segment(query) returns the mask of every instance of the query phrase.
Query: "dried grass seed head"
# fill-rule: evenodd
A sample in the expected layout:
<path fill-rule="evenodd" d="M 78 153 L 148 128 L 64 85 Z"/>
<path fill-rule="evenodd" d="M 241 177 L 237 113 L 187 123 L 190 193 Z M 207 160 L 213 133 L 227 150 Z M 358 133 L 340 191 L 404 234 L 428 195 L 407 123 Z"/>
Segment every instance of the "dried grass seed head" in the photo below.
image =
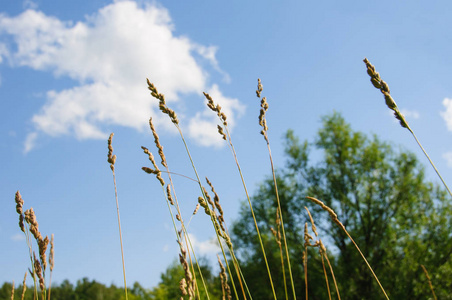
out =
<path fill-rule="evenodd" d="M 25 272 L 24 279 L 23 278 L 22 292 L 21 299 L 24 299 L 25 293 L 27 288 L 26 284 L 27 272 Z"/>
<path fill-rule="evenodd" d="M 24 221 L 23 206 L 24 202 L 21 195 L 19 191 L 17 191 L 15 195 L 16 209 L 16 211 L 19 215 L 19 226 L 21 230 L 21 231 L 25 232 Z"/>
<path fill-rule="evenodd" d="M 25 221 L 29 224 L 30 228 L 30 232 L 32 233 L 36 240 L 37 241 L 41 240 L 42 238 L 42 236 L 40 232 L 39 231 L 39 225 L 36 218 L 33 208 L 30 208 L 24 212 L 25 217 Z"/>
<path fill-rule="evenodd" d="M 161 159 L 161 163 L 164 167 L 168 167 L 167 166 L 166 158 L 163 152 L 163 146 L 160 144 L 159 137 L 156 131 L 152 121 L 152 118 L 150 118 L 149 121 L 150 128 L 153 135 L 155 144 L 158 150 L 159 155 Z"/>
<path fill-rule="evenodd" d="M 43 271 L 40 263 L 36 256 L 37 255 L 33 252 L 34 265 L 34 269 L 39 280 L 40 287 L 41 291 L 44 291 L 45 287 L 45 284 L 43 276 Z"/>
<path fill-rule="evenodd" d="M 50 243 L 51 247 L 50 250 L 49 259 L 50 271 L 53 271 L 54 265 L 54 234 L 52 234 L 51 237 Z"/>
<path fill-rule="evenodd" d="M 179 124 L 179 121 L 175 112 L 167 107 L 166 104 L 165 98 L 163 94 L 158 93 L 158 91 L 154 84 L 149 81 L 149 79 L 147 79 L 148 88 L 151 92 L 151 95 L 155 98 L 159 100 L 159 108 L 163 113 L 168 115 L 173 123 L 177 125 Z"/>
<path fill-rule="evenodd" d="M 318 232 L 317 234 L 316 226 L 315 226 L 313 218 L 308 208 L 305 205 L 305 210 L 306 210 L 310 219 L 312 228 L 313 231 L 316 236 L 317 238 L 318 236 Z"/>
<path fill-rule="evenodd" d="M 392 110 L 394 111 L 394 115 L 399 122 L 402 127 L 409 129 L 409 126 L 405 118 L 398 108 L 396 103 L 390 94 L 390 90 L 388 85 L 381 78 L 378 72 L 376 72 L 375 68 L 365 57 L 364 62 L 366 64 L 367 70 L 368 75 L 371 77 L 371 81 L 375 88 L 379 89 L 384 96 L 386 105 Z"/>
<path fill-rule="evenodd" d="M 200 206 L 200 203 L 197 203 L 197 204 L 194 211 L 193 210 L 193 215 L 196 215 L 199 210 Z"/>
<path fill-rule="evenodd" d="M 14 300 L 15 288 L 15 283 L 13 279 L 12 283 L 11 296 L 11 300 Z"/>
<path fill-rule="evenodd" d="M 116 159 L 116 155 L 113 155 L 112 139 L 114 134 L 115 133 L 111 133 L 108 140 L 108 158 L 107 160 L 109 164 L 110 162 L 110 167 L 114 172 L 114 166 Z"/>
<path fill-rule="evenodd" d="M 49 239 L 47 236 L 43 239 L 38 240 L 39 254 L 42 266 L 44 271 L 46 270 L 47 263 L 46 258 L 46 251 L 49 243 Z"/>
<path fill-rule="evenodd" d="M 168 200 L 170 203 L 170 204 L 174 206 L 174 201 L 171 194 L 171 188 L 169 184 L 168 184 L 166 188 L 167 196 Z"/>
<path fill-rule="evenodd" d="M 263 86 L 260 79 L 258 77 L 258 84 L 256 92 L 257 97 L 259 98 L 261 97 L 261 93 L 263 90 Z"/>
<path fill-rule="evenodd" d="M 224 133 L 223 128 L 219 125 L 217 125 L 218 132 L 222 137 L 223 140 L 226 140 L 227 138 L 226 134 Z"/>

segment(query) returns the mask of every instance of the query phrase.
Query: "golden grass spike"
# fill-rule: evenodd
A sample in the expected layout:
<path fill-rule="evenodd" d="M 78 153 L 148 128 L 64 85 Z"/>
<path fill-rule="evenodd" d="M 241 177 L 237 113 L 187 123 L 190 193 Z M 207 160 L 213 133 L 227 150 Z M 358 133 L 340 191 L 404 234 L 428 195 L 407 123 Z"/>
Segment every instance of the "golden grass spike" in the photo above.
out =
<path fill-rule="evenodd" d="M 394 100 L 392 99 L 388 85 L 381 79 L 379 74 L 374 67 L 365 57 L 364 62 L 366 64 L 367 70 L 368 75 L 371 77 L 371 81 L 375 88 L 380 89 L 384 96 L 386 104 L 390 109 L 394 111 L 394 115 L 400 122 L 401 126 L 408 129 L 413 136 L 415 140 L 427 158 L 445 187 L 451 197 L 452 197 L 452 192 L 449 188 L 434 164 L 416 136 L 413 131 L 410 127 L 402 114 L 399 110 Z"/>
<path fill-rule="evenodd" d="M 318 235 L 315 224 L 314 225 L 314 221 L 310 212 L 308 208 L 306 206 L 304 207 L 308 214 L 311 222 L 312 229 L 314 233 L 316 236 L 317 238 L 318 236 Z"/>
<path fill-rule="evenodd" d="M 381 79 L 379 73 L 375 71 L 375 68 L 365 57 L 364 62 L 366 64 L 367 70 L 368 75 L 371 77 L 371 81 L 375 88 L 379 89 L 384 96 L 386 105 L 393 111 L 395 116 L 399 121 L 401 126 L 410 130 L 407 122 L 405 118 L 401 112 L 400 112 L 396 103 L 390 94 L 390 90 L 386 82 Z"/>
<path fill-rule="evenodd" d="M 15 283 L 13 279 L 12 283 L 11 296 L 11 300 L 14 300 L 15 288 Z"/>
<path fill-rule="evenodd" d="M 161 159 L 161 163 L 164 167 L 168 167 L 167 166 L 166 158 L 163 151 L 163 146 L 160 144 L 159 137 L 156 131 L 152 121 L 152 118 L 150 118 L 149 121 L 150 128 L 153 135 L 155 144 L 158 150 L 159 155 Z"/>
<path fill-rule="evenodd" d="M 43 238 L 42 237 L 41 233 L 39 231 L 39 225 L 36 218 L 33 208 L 31 206 L 31 208 L 25 211 L 24 213 L 25 217 L 25 220 L 30 226 L 29 230 L 33 235 L 35 237 L 36 241 L 38 241 Z"/>
<path fill-rule="evenodd" d="M 25 296 L 26 288 L 27 290 L 26 283 L 27 273 L 26 271 L 24 276 L 22 290 L 21 300 L 23 300 Z"/>
<path fill-rule="evenodd" d="M 220 267 L 220 271 L 219 275 L 221 280 L 222 292 L 222 300 L 224 300 L 228 299 L 228 300 L 232 299 L 231 291 L 230 287 L 228 283 L 226 270 L 220 259 L 219 255 L 217 255 L 218 261 Z"/>
<path fill-rule="evenodd" d="M 39 253 L 40 260 L 43 268 L 44 273 L 45 271 L 47 266 L 46 255 L 46 251 L 49 243 L 49 239 L 47 236 L 43 239 L 41 239 L 38 241 Z"/>
<path fill-rule="evenodd" d="M 15 195 L 16 208 L 16 212 L 19 214 L 19 226 L 22 232 L 25 232 L 24 223 L 23 206 L 24 202 L 19 191 L 17 191 Z"/>
<path fill-rule="evenodd" d="M 50 300 L 51 288 L 52 277 L 54 265 L 54 234 L 51 235 L 50 246 L 51 244 L 49 258 L 50 271 L 50 275 L 48 291 L 48 300 Z M 25 281 L 25 278 L 24 279 Z"/>
<path fill-rule="evenodd" d="M 43 294 L 45 290 L 45 283 L 43 275 L 43 271 L 40 263 L 36 256 L 35 252 L 33 252 L 34 264 L 34 269 L 36 274 L 38 278 L 41 291 L 41 294 Z"/>

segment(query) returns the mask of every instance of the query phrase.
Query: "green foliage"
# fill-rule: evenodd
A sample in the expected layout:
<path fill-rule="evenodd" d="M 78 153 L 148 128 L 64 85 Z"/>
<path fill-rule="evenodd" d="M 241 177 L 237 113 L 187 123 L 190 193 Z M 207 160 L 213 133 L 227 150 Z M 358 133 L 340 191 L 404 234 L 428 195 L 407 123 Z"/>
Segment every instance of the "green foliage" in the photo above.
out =
<path fill-rule="evenodd" d="M 95 281 L 91 281 L 86 278 L 77 281 L 76 285 L 71 284 L 68 280 L 64 280 L 61 284 L 52 286 L 51 295 L 52 300 L 125 300 L 124 288 L 111 285 L 108 287 Z M 139 283 L 134 283 L 133 288 L 129 290 L 128 298 L 132 300 L 149 300 L 153 299 L 150 292 L 141 287 Z M 11 283 L 4 283 L 0 290 L 0 300 L 11 300 Z M 34 300 L 32 287 L 28 285 L 24 299 L 27 300 Z M 16 286 L 14 299 L 17 300 L 21 299 L 22 289 L 22 285 Z"/>
<path fill-rule="evenodd" d="M 155 300 L 178 299 L 181 297 L 181 292 L 179 288 L 179 283 L 182 278 L 184 278 L 184 271 L 178 260 L 175 260 L 161 276 L 161 281 L 156 288 L 155 286 L 150 293 L 151 297 L 149 299 Z M 221 283 L 218 277 L 213 275 L 207 259 L 199 259 L 200 268 L 207 286 L 208 291 L 211 299 L 221 299 Z M 197 277 L 201 299 L 206 299 L 206 293 L 200 280 L 199 273 L 195 266 L 195 273 Z"/>
<path fill-rule="evenodd" d="M 302 261 L 304 223 L 309 221 L 303 206 L 308 206 L 320 231 L 320 237 L 327 246 L 339 284 L 342 297 L 348 299 L 381 299 L 379 288 L 356 250 L 342 230 L 333 223 L 326 212 L 306 200 L 305 196 L 316 197 L 334 210 L 365 255 L 391 298 L 396 299 L 426 299 L 432 295 L 420 265 L 424 264 L 429 271 L 437 296 L 442 299 L 448 299 L 452 286 L 451 278 L 452 266 L 450 259 L 452 251 L 452 205 L 444 190 L 438 186 L 426 180 L 424 169 L 414 154 L 404 151 L 396 152 L 391 145 L 380 141 L 376 136 L 369 138 L 362 133 L 353 131 L 341 116 L 336 113 L 323 118 L 323 124 L 314 143 L 300 143 L 292 131 L 288 131 L 285 138 L 287 165 L 277 173 L 278 186 L 297 291 L 299 297 L 304 294 L 304 279 Z M 248 209 L 243 205 L 238 221 L 233 226 L 235 246 L 239 254 L 243 271 L 251 290 L 261 293 L 256 298 L 262 299 L 272 297 L 265 283 L 264 271 L 260 269 L 260 257 L 256 236 Z M 281 267 L 277 247 L 269 229 L 275 227 L 276 199 L 272 180 L 268 179 L 262 183 L 253 200 L 256 216 L 271 253 L 271 269 L 277 282 Z M 326 290 L 318 254 L 310 252 L 308 264 L 310 299 L 326 298 Z M 275 285 L 282 287 L 282 282 Z"/>

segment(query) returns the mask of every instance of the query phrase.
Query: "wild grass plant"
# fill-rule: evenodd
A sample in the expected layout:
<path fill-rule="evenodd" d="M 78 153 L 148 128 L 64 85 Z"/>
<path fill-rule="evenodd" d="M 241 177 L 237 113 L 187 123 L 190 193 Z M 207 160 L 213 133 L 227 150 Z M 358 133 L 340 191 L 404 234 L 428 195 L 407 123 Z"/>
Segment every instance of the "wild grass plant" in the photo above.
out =
<path fill-rule="evenodd" d="M 161 113 L 167 115 L 176 128 L 184 145 L 185 152 L 195 175 L 194 179 L 184 174 L 175 173 L 171 171 L 158 135 L 151 117 L 148 121 L 162 170 L 148 147 L 141 147 L 151 164 L 141 169 L 148 174 L 154 175 L 162 187 L 162 191 L 173 226 L 179 252 L 179 261 L 184 271 L 184 276 L 179 280 L 180 299 L 215 299 L 206 282 L 189 233 L 189 226 L 192 219 L 201 210 L 210 219 L 212 227 L 221 250 L 221 256 L 217 256 L 220 269 L 219 277 L 221 281 L 221 299 L 253 299 L 253 291 L 248 288 L 247 279 L 243 274 L 239 260 L 236 255 L 232 238 L 227 226 L 221 202 L 212 182 L 206 177 L 204 183 L 197 171 L 195 162 L 192 157 L 177 116 L 176 112 L 167 106 L 164 95 L 158 91 L 156 86 L 147 79 L 147 84 L 153 98 L 157 100 Z M 267 132 L 268 128 L 266 113 L 269 107 L 266 97 L 262 97 L 263 87 L 259 78 L 256 93 L 260 103 L 259 124 L 262 128 L 260 132 L 266 144 L 271 168 L 276 204 L 275 222 L 270 228 L 279 251 L 280 263 L 280 270 L 271 269 L 267 259 L 267 251 L 255 214 L 252 201 L 247 188 L 228 126 L 227 117 L 218 103 L 208 94 L 204 93 L 207 105 L 218 117 L 218 133 L 228 145 L 237 167 L 254 225 L 261 253 L 267 274 L 267 281 L 262 283 L 271 287 L 273 299 L 277 299 L 277 290 L 284 290 L 284 299 L 309 299 L 309 249 L 317 248 L 320 257 L 328 298 L 341 299 L 341 294 L 347 299 L 347 291 L 340 291 L 337 282 L 348 279 L 335 277 L 333 267 L 328 257 L 329 253 L 320 237 L 309 209 L 305 207 L 307 213 L 304 234 L 304 241 L 298 241 L 304 248 L 302 256 L 297 258 L 301 261 L 304 269 L 304 278 L 296 278 L 292 270 L 293 264 L 291 260 L 284 222 L 284 215 L 281 205 L 278 183 Z M 23 213 L 23 199 L 18 191 L 15 198 L 16 210 L 19 215 L 19 227 L 24 232 L 29 250 L 31 265 L 30 273 L 34 284 L 34 299 L 50 299 L 51 291 L 51 277 L 54 265 L 53 234 L 51 241 L 47 237 L 43 238 L 38 229 L 38 224 L 32 208 Z M 175 185 L 172 176 L 181 176 L 194 182 L 199 188 L 199 195 L 196 206 L 187 222 L 180 207 Z M 446 184 L 422 147 L 392 98 L 388 86 L 381 78 L 369 61 L 365 59 L 367 70 L 373 85 L 383 93 L 387 106 L 392 110 L 402 126 L 411 132 L 449 192 Z M 308 200 L 328 213 L 331 219 L 347 236 L 356 248 L 369 270 L 369 276 L 372 276 L 379 287 L 382 298 L 389 299 L 389 296 L 363 253 L 333 209 L 317 198 L 307 195 Z M 123 270 L 125 299 L 129 299 L 127 286 L 115 172 L 116 155 L 113 155 L 112 132 L 108 141 L 108 159 L 113 175 Z M 47 265 L 46 251 L 49 241 L 51 245 L 49 257 L 50 277 L 48 287 L 45 280 Z M 294 282 L 305 282 L 305 294 L 297 295 Z M 432 295 L 436 299 L 432 281 L 426 268 L 422 266 L 426 276 Z M 274 281 L 274 273 L 281 274 L 283 286 L 275 286 Z M 32 237 L 36 240 L 38 247 L 38 257 L 33 250 Z M 24 279 L 22 298 L 25 292 L 26 273 Z M 11 300 L 14 296 L 14 284 L 13 286 Z M 310 234 L 309 223 L 314 237 Z"/>

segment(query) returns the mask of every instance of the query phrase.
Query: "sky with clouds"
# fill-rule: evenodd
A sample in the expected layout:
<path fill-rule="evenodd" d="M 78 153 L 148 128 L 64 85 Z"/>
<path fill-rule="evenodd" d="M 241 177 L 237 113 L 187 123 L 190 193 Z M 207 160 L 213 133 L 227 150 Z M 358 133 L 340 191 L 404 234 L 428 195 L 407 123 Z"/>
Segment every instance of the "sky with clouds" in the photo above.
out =
<path fill-rule="evenodd" d="M 452 41 L 450 10 L 452 5 L 449 1 L 424 2 L 420 1 L 401 2 L 385 1 L 360 5 L 333 1 L 305 3 L 299 1 L 246 3 L 237 0 L 228 3 L 157 1 L 41 1 L 0 1 L 0 101 L 1 109 L 0 152 L 2 159 L 0 194 L 0 239 L 4 245 L 0 261 L 0 281 L 19 281 L 27 267 L 27 248 L 18 228 L 13 194 L 20 188 L 26 207 L 34 206 L 43 234 L 55 233 L 56 253 L 55 281 L 68 279 L 73 282 L 85 276 L 106 283 L 122 284 L 113 183 L 106 159 L 108 134 L 115 132 L 113 146 L 118 157 L 116 169 L 129 283 L 137 280 L 147 287 L 157 285 L 160 273 L 177 257 L 177 246 L 161 188 L 155 180 L 140 170 L 148 163 L 139 146 L 154 147 L 147 120 L 152 117 L 173 170 L 188 176 L 194 176 L 176 128 L 158 109 L 158 102 L 148 94 L 146 78 L 153 82 L 177 114 L 199 172 L 211 179 L 220 195 L 229 223 L 234 220 L 244 194 L 229 149 L 217 132 L 217 116 L 208 109 L 202 92 L 209 93 L 225 114 L 248 186 L 252 192 L 270 171 L 266 149 L 258 124 L 259 101 L 255 96 L 257 78 L 261 78 L 270 107 L 267 117 L 274 158 L 277 166 L 284 166 L 282 135 L 291 127 L 301 139 L 313 139 L 320 125 L 320 117 L 338 110 L 355 128 L 422 155 L 409 133 L 401 128 L 385 106 L 382 95 L 370 83 L 362 60 L 367 56 L 390 86 L 392 95 L 448 183 L 452 181 L 452 86 L 450 76 Z M 199 254 L 213 256 L 218 250 L 205 217 L 197 215 L 192 222 L 191 235 Z M 187 216 L 194 210 L 198 191 L 192 182 L 177 177 L 178 193 Z M 437 180 L 428 168 L 429 179 Z"/>

